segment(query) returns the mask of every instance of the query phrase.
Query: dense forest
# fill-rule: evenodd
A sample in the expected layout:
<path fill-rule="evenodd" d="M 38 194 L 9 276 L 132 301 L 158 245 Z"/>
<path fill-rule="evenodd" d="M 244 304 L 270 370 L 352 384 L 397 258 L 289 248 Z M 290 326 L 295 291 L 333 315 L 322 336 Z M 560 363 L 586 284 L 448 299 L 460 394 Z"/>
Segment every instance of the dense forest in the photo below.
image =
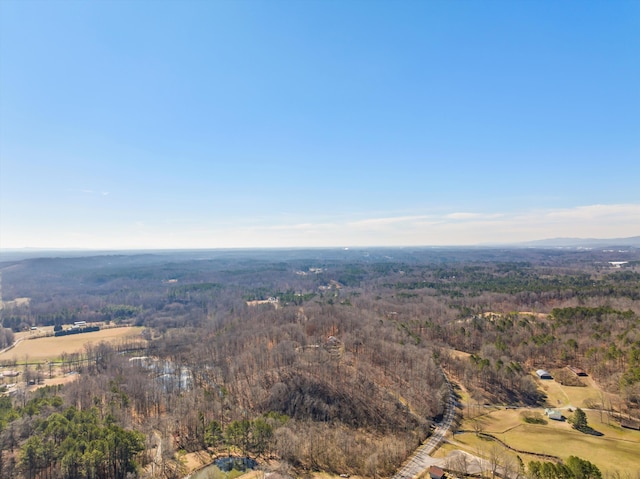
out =
<path fill-rule="evenodd" d="M 620 397 L 620 404 L 601 404 L 631 418 L 640 416 L 640 251 L 513 249 L 401 249 L 365 250 L 213 251 L 6 259 L 1 263 L 3 300 L 0 348 L 13 344 L 15 334 L 40 326 L 69 327 L 77 322 L 145 326 L 142 337 L 117 344 L 87 347 L 83 353 L 63 356 L 61 367 L 81 377 L 63 386 L 16 391 L 0 398 L 0 477 L 57 478 L 183 477 L 185 472 L 178 453 L 196 451 L 278 459 L 278 474 L 289 476 L 312 470 L 389 478 L 425 438 L 442 415 L 449 392 L 445 375 L 464 386 L 477 402 L 510 405 L 542 405 L 545 399 L 530 371 L 571 366 L 583 368 L 608 391 Z M 21 358 L 4 361 L 7 368 L 19 369 Z"/>

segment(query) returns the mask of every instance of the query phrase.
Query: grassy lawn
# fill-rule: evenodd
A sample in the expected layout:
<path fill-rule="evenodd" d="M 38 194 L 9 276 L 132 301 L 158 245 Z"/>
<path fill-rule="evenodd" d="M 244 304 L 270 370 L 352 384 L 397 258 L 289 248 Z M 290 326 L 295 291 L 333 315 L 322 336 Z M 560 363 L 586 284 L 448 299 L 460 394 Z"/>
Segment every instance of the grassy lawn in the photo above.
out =
<path fill-rule="evenodd" d="M 476 436 L 474 433 L 456 434 L 453 439 L 454 444 L 446 444 L 441 447 L 434 456 L 439 457 L 445 457 L 451 452 L 457 449 L 462 450 L 480 457 L 487 457 L 490 450 L 495 447 L 500 451 L 500 455 L 504 457 L 508 456 L 514 459 L 520 458 L 524 463 L 526 467 L 529 461 L 540 460 L 539 457 L 532 455 L 515 453 L 497 442 L 489 439 Z"/>
<path fill-rule="evenodd" d="M 29 361 L 35 361 L 54 360 L 58 359 L 63 352 L 70 353 L 82 352 L 87 344 L 96 344 L 103 341 L 114 342 L 125 338 L 129 338 L 139 336 L 144 328 L 142 327 L 122 327 L 118 328 L 104 329 L 99 331 L 59 337 L 45 337 L 33 339 L 27 339 L 20 342 L 15 348 L 0 354 L 0 360 L 16 360 L 22 363 L 27 357 Z"/>
<path fill-rule="evenodd" d="M 502 407 L 488 407 L 473 405 L 465 391 L 460 390 L 462 402 L 467 406 L 464 412 L 465 419 L 460 426 L 460 430 L 473 431 L 477 428 L 484 432 L 494 436 L 515 449 L 542 454 L 553 455 L 565 459 L 573 455 L 589 460 L 598 466 L 603 473 L 618 471 L 622 473 L 640 471 L 640 432 L 621 428 L 617 422 L 607 419 L 607 415 L 595 410 L 585 410 L 592 403 L 601 404 L 603 394 L 597 384 L 589 377 L 581 379 L 586 387 L 564 386 L 553 380 L 540 380 L 536 378 L 536 382 L 547 396 L 546 407 L 561 408 L 562 413 L 568 417 L 572 414 L 568 408 L 582 407 L 587 415 L 589 425 L 604 435 L 600 436 L 589 435 L 574 430 L 569 423 L 550 420 L 545 417 L 547 424 L 542 425 L 525 423 L 523 417 L 525 413 L 537 413 L 544 417 L 544 408 L 506 409 Z M 491 449 L 497 447 L 506 455 L 516 455 L 490 439 L 477 436 L 474 432 L 457 434 L 451 438 L 452 444 L 444 444 L 435 455 L 442 458 L 455 449 L 461 449 L 472 454 L 482 455 Z M 520 458 L 525 462 L 542 459 L 533 455 L 519 453 Z"/>
<path fill-rule="evenodd" d="M 589 460 L 598 466 L 603 472 L 608 471 L 633 472 L 640 469 L 640 432 L 636 431 L 634 435 L 629 434 L 627 440 L 608 436 L 610 432 L 607 427 L 595 427 L 606 435 L 601 437 L 591 436 L 560 425 L 551 424 L 543 426 L 526 424 L 502 434 L 495 435 L 514 448 L 535 452 L 555 455 L 565 459 L 573 455 Z"/>
<path fill-rule="evenodd" d="M 480 424 L 483 432 L 494 434 L 499 433 L 503 433 L 515 427 L 517 427 L 523 424 L 522 410 L 493 409 L 485 408 L 485 413 L 473 419 Z M 466 427 L 463 429 L 473 429 L 473 427 Z M 541 411 L 541 409 L 535 409 L 535 411 Z M 529 410 L 534 412 L 534 409 Z"/>
<path fill-rule="evenodd" d="M 515 449 L 558 456 L 565 459 L 573 455 L 589 460 L 598 466 L 602 472 L 632 472 L 640 470 L 640 432 L 624 429 L 613 423 L 608 425 L 605 415 L 601 424 L 599 411 L 587 411 L 589 425 L 605 435 L 599 437 L 585 434 L 574 430 L 568 423 L 549 420 L 547 425 L 537 425 L 524 423 L 522 419 L 522 410 L 488 409 L 486 413 L 475 418 L 484 432 L 492 434 Z M 456 434 L 453 441 L 468 452 L 475 453 L 479 450 L 487 450 L 497 443 L 478 437 L 473 433 Z M 465 419 L 461 429 L 473 430 L 473 422 Z M 520 455 L 523 461 L 540 460 L 534 456 Z M 439 454 L 443 454 L 452 446 L 448 446 Z"/>
<path fill-rule="evenodd" d="M 594 385 L 593 381 L 582 380 L 588 385 L 584 387 L 564 386 L 553 380 L 537 380 L 540 389 L 544 391 L 547 396 L 546 404 L 550 407 L 566 407 L 570 406 L 577 407 L 585 407 L 589 399 L 599 403 L 601 402 L 601 391 Z"/>
<path fill-rule="evenodd" d="M 591 377 L 581 377 L 584 387 L 562 385 L 554 380 L 540 380 L 532 372 L 539 387 L 547 396 L 545 407 L 558 408 L 567 417 L 571 416 L 570 408 L 582 407 L 587 415 L 589 426 L 604 435 L 600 436 L 589 435 L 574 430 L 569 423 L 551 420 L 544 416 L 544 408 L 529 408 L 507 409 L 500 407 L 475 405 L 463 387 L 458 391 L 461 401 L 465 406 L 464 419 L 459 429 L 469 431 L 449 438 L 453 443 L 444 445 L 435 453 L 436 457 L 444 457 L 453 450 L 460 449 L 473 454 L 482 455 L 496 446 L 506 455 L 517 455 L 490 439 L 479 437 L 473 432 L 476 428 L 494 436 L 515 449 L 541 454 L 549 454 L 565 459 L 572 455 L 591 461 L 599 467 L 603 473 L 640 471 L 640 432 L 621 428 L 618 422 L 608 419 L 606 414 L 586 408 L 598 406 L 605 397 L 607 403 L 611 395 L 602 392 Z M 537 413 L 548 422 L 543 425 L 524 423 L 523 415 Z M 544 460 L 537 456 L 519 453 L 520 458 L 526 463 L 533 460 Z"/>

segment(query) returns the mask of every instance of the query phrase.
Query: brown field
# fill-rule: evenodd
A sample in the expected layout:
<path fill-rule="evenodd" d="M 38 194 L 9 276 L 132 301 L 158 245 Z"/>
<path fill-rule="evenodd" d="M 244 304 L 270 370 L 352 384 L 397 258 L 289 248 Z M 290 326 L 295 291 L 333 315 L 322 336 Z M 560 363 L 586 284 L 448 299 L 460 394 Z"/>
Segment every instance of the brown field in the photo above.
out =
<path fill-rule="evenodd" d="M 520 316 L 530 316 L 536 319 L 544 319 L 548 317 L 548 314 L 544 313 L 531 312 L 525 311 L 517 311 L 516 314 Z M 508 315 L 504 313 L 494 312 L 486 312 L 482 314 L 482 316 L 491 320 L 495 318 L 499 318 Z"/>
<path fill-rule="evenodd" d="M 29 305 L 30 301 L 30 298 L 17 298 L 13 300 L 0 302 L 0 306 L 4 308 L 17 307 L 28 305 Z"/>
<path fill-rule="evenodd" d="M 42 326 L 35 330 L 23 331 L 13 334 L 16 340 L 32 338 L 41 337 L 45 337 L 49 334 L 53 334 L 53 326 Z"/>
<path fill-rule="evenodd" d="M 246 301 L 247 306 L 254 306 L 266 304 L 270 304 L 274 306 L 275 310 L 279 308 L 279 304 L 278 301 L 266 300 L 254 300 L 250 301 Z"/>
<path fill-rule="evenodd" d="M 452 357 L 459 359 L 466 359 L 470 357 L 471 355 L 470 353 L 464 352 L 459 350 L 447 348 L 446 350 L 451 356 Z"/>
<path fill-rule="evenodd" d="M 532 316 L 538 319 L 546 319 L 549 315 L 546 313 L 532 312 L 522 311 L 517 313 L 520 315 L 526 316 L 527 315 Z"/>
<path fill-rule="evenodd" d="M 45 337 L 34 339 L 25 339 L 20 342 L 13 348 L 0 354 L 0 360 L 15 360 L 19 362 L 30 361 L 57 360 L 63 353 L 72 353 L 83 352 L 86 344 L 95 344 L 103 341 L 110 342 L 115 342 L 127 338 L 133 338 L 141 334 L 143 327 L 120 327 L 118 328 L 103 329 L 99 331 L 74 335 L 58 337 Z"/>
<path fill-rule="evenodd" d="M 53 378 L 45 378 L 41 384 L 30 386 L 26 390 L 33 391 L 42 387 L 49 386 L 62 385 L 67 384 L 79 378 L 79 374 L 69 374 L 63 375 L 60 368 L 55 368 L 53 372 L 54 376 Z"/>
<path fill-rule="evenodd" d="M 179 456 L 183 464 L 186 469 L 186 472 L 190 473 L 199 469 L 212 462 L 212 458 L 209 454 L 204 451 L 197 452 L 187 453 Z"/>

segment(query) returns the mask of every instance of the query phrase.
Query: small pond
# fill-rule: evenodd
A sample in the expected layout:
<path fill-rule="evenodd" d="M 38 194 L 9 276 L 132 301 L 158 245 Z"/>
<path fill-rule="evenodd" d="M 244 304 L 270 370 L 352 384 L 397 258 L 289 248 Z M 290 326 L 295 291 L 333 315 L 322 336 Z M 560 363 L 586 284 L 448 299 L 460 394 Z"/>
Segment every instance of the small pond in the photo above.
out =
<path fill-rule="evenodd" d="M 226 473 L 232 471 L 245 471 L 256 468 L 258 464 L 254 459 L 247 457 L 232 457 L 230 456 L 217 459 L 209 465 L 192 474 L 189 479 L 216 479 L 220 477 L 226 477 Z"/>

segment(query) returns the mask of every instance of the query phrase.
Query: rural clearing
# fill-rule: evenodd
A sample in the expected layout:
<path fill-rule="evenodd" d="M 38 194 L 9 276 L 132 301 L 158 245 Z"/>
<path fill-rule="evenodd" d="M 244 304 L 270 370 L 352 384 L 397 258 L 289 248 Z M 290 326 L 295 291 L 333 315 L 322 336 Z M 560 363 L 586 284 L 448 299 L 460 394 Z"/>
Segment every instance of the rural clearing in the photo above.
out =
<path fill-rule="evenodd" d="M 575 431 L 567 421 L 554 421 L 544 416 L 544 408 L 507 408 L 503 406 L 474 406 L 464 390 L 462 396 L 466 416 L 460 427 L 461 432 L 452 436 L 435 456 L 443 457 L 452 450 L 459 449 L 472 453 L 483 455 L 496 446 L 503 455 L 518 456 L 526 463 L 533 460 L 545 460 L 534 454 L 545 454 L 566 459 L 572 455 L 590 460 L 606 473 L 640 471 L 640 432 L 620 427 L 620 423 L 605 412 L 591 408 L 612 397 L 602 392 L 592 377 L 582 378 L 584 387 L 563 386 L 554 380 L 536 380 L 538 385 L 547 394 L 547 406 L 556 408 L 567 418 L 571 416 L 574 408 L 581 407 L 587 415 L 588 424 L 603 435 L 597 436 Z M 524 421 L 525 414 L 538 413 L 546 420 L 546 424 L 529 424 Z M 493 436 L 515 450 L 528 452 L 532 454 L 511 451 L 489 437 L 475 434 L 474 430 Z"/>
<path fill-rule="evenodd" d="M 104 341 L 113 343 L 119 341 L 139 337 L 144 327 L 119 327 L 104 329 L 97 331 L 58 337 L 53 336 L 41 337 L 30 339 L 25 338 L 14 347 L 0 354 L 0 361 L 15 361 L 20 362 L 31 361 L 58 360 L 63 353 L 71 354 L 83 352 L 86 345 L 97 344 Z"/>
<path fill-rule="evenodd" d="M 640 470 L 640 432 L 622 428 L 611 420 L 610 424 L 600 421 L 599 411 L 587 411 L 589 424 L 604 436 L 588 435 L 575 430 L 567 423 L 550 420 L 545 425 L 527 424 L 522 420 L 521 411 L 517 410 L 494 409 L 476 419 L 481 425 L 482 432 L 493 436 L 513 448 L 522 451 L 557 456 L 565 460 L 572 455 L 590 460 L 604 472 L 626 472 Z M 478 436 L 471 431 L 470 421 L 465 421 L 462 428 L 468 432 L 455 435 L 451 443 L 461 449 L 474 453 L 480 450 L 486 451 L 495 446 L 501 449 L 503 453 L 516 454 L 507 450 L 497 442 L 486 437 Z M 541 460 L 540 457 L 519 453 L 523 461 Z M 441 454 L 451 450 L 450 446 L 444 448 Z"/>

